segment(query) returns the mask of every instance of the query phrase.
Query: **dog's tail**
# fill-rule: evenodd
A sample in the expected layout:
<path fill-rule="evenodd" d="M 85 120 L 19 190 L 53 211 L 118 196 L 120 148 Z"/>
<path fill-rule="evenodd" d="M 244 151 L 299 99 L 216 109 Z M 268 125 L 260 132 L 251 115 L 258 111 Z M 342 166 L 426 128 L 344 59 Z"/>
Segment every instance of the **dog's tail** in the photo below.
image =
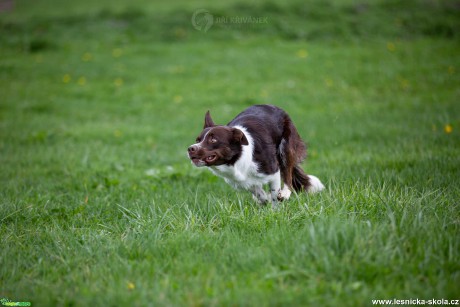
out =
<path fill-rule="evenodd" d="M 293 168 L 292 173 L 292 187 L 296 192 L 307 191 L 308 191 L 311 185 L 309 175 L 305 174 L 301 167 L 297 165 Z"/>
<path fill-rule="evenodd" d="M 297 193 L 303 191 L 311 193 L 316 193 L 321 191 L 326 188 L 316 176 L 310 175 L 305 174 L 298 164 L 293 170 L 292 182 L 292 186 Z"/>

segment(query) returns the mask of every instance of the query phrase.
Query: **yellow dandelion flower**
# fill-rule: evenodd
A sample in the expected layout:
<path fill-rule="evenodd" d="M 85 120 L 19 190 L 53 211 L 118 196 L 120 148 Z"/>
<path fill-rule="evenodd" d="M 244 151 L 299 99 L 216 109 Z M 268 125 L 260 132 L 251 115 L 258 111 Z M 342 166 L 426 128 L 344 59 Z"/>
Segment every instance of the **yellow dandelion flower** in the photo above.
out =
<path fill-rule="evenodd" d="M 183 101 L 183 97 L 181 95 L 177 95 L 173 97 L 173 101 L 176 103 L 181 103 Z"/>
<path fill-rule="evenodd" d="M 409 89 L 410 85 L 409 81 L 405 79 L 401 79 L 400 81 L 400 85 L 401 89 L 405 90 Z"/>
<path fill-rule="evenodd" d="M 445 124 L 444 130 L 446 134 L 448 134 L 452 133 L 453 129 L 452 125 L 448 124 L 446 126 Z"/>
<path fill-rule="evenodd" d="M 114 85 L 117 87 L 119 87 L 123 85 L 124 83 L 124 82 L 122 78 L 116 78 L 114 81 Z"/>
<path fill-rule="evenodd" d="M 123 52 L 124 51 L 120 48 L 116 48 L 112 50 L 112 55 L 114 58 L 118 58 L 118 57 L 122 56 Z"/>
<path fill-rule="evenodd" d="M 77 81 L 78 84 L 82 86 L 83 86 L 85 85 L 87 81 L 85 77 L 80 77 Z"/>
<path fill-rule="evenodd" d="M 71 80 L 71 76 L 69 74 L 65 74 L 62 79 L 63 82 L 65 83 L 69 83 Z"/>
<path fill-rule="evenodd" d="M 186 30 L 182 28 L 176 28 L 174 31 L 175 36 L 178 38 L 182 38 L 186 36 L 187 34 Z"/>
<path fill-rule="evenodd" d="M 84 62 L 88 62 L 92 60 L 93 58 L 92 54 L 88 52 L 87 52 L 83 54 L 82 59 Z"/>
<path fill-rule="evenodd" d="M 127 285 L 128 290 L 134 290 L 135 288 L 135 284 L 131 282 L 128 282 Z"/>
<path fill-rule="evenodd" d="M 448 68 L 448 72 L 451 76 L 452 75 L 455 73 L 455 68 L 453 66 L 449 66 Z"/>
<path fill-rule="evenodd" d="M 307 58 L 308 56 L 308 52 L 304 49 L 300 49 L 302 50 L 298 50 L 296 53 L 296 56 L 299 58 Z"/>
<path fill-rule="evenodd" d="M 394 43 L 392 42 L 388 42 L 386 46 L 388 51 L 393 52 L 395 51 L 396 47 Z"/>
<path fill-rule="evenodd" d="M 332 79 L 328 78 L 326 78 L 325 81 L 326 86 L 329 87 L 333 87 L 334 85 L 334 81 Z"/>

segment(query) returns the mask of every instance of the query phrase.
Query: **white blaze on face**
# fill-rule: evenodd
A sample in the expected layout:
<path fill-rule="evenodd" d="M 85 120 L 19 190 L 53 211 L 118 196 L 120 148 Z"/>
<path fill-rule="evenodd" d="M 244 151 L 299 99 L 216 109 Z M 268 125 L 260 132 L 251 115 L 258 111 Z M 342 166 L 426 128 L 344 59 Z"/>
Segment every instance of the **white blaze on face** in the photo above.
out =
<path fill-rule="evenodd" d="M 207 136 L 209 133 L 211 129 L 203 136 L 203 137 L 201 141 L 201 142 L 193 144 L 192 146 L 196 146 L 199 150 L 200 149 L 203 147 L 202 145 L 205 140 L 206 140 Z"/>

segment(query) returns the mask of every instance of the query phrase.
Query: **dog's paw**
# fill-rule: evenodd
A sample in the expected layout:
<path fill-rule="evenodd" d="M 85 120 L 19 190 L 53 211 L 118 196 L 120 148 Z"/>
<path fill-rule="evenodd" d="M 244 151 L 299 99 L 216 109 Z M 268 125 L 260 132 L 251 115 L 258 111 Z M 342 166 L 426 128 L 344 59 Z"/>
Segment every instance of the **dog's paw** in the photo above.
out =
<path fill-rule="evenodd" d="M 277 197 L 278 201 L 281 201 L 288 200 L 292 192 L 285 186 L 284 188 L 279 191 Z"/>
<path fill-rule="evenodd" d="M 267 205 L 269 203 L 269 199 L 265 193 L 255 193 L 257 194 L 253 194 L 252 197 L 255 202 L 260 205 L 263 206 Z"/>

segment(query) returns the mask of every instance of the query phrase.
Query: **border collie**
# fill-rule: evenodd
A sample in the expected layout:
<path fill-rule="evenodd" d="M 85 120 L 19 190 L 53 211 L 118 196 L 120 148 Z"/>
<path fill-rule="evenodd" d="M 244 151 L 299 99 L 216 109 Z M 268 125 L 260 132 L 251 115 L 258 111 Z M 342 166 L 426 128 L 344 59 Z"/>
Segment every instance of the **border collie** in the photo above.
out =
<path fill-rule="evenodd" d="M 208 110 L 207 114 L 206 112 L 203 130 L 197 138 L 195 143 L 188 148 L 188 155 L 192 163 L 198 167 L 207 166 L 214 174 L 223 178 L 226 182 L 234 187 L 249 190 L 258 202 L 264 204 L 271 201 L 274 206 L 277 202 L 289 199 L 292 191 L 319 192 L 325 188 L 317 177 L 305 174 L 299 164 L 306 158 L 306 146 L 300 137 L 292 121 L 286 112 L 276 106 L 268 105 L 255 105 L 248 108 L 238 115 L 227 125 L 215 125 Z M 263 186 L 269 184 L 270 194 L 266 193 Z"/>

